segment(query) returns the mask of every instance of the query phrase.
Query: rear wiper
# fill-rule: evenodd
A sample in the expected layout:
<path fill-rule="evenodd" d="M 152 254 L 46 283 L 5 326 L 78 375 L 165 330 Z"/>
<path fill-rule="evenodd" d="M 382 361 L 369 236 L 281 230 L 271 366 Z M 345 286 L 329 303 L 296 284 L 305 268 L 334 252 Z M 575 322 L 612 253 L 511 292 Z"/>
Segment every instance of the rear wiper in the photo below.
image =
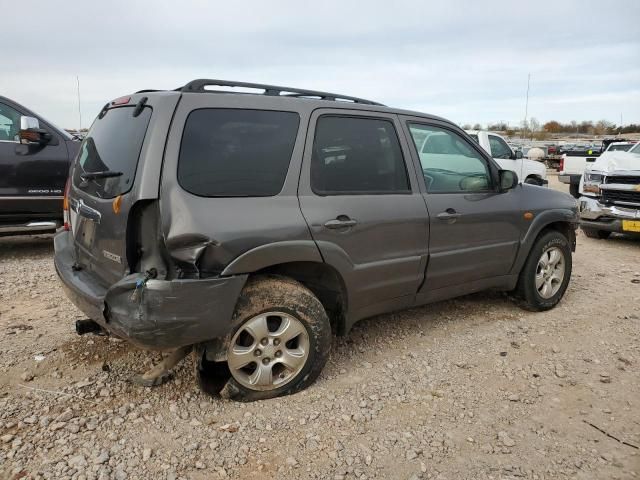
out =
<path fill-rule="evenodd" d="M 106 171 L 88 172 L 84 172 L 79 176 L 84 180 L 91 180 L 101 178 L 109 178 L 122 176 L 124 172 L 106 170 Z"/>

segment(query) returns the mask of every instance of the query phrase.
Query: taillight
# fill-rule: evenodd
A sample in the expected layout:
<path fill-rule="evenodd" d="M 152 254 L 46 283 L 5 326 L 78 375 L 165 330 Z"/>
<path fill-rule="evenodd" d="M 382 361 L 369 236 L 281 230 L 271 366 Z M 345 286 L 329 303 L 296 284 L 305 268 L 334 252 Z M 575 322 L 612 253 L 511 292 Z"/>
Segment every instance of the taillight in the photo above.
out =
<path fill-rule="evenodd" d="M 69 177 L 66 182 L 64 193 L 63 202 L 63 210 L 64 230 L 68 232 L 71 228 L 70 216 L 69 211 L 69 195 L 71 178 Z"/>
<path fill-rule="evenodd" d="M 560 160 L 559 169 L 559 171 L 564 171 L 564 165 L 565 155 L 563 155 Z"/>

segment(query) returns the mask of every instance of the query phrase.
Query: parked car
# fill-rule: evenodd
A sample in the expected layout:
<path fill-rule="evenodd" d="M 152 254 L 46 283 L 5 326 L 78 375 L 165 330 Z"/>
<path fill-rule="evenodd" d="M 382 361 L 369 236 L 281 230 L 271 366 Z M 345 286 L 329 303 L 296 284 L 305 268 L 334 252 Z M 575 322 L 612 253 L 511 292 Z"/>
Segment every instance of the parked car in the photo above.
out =
<path fill-rule="evenodd" d="M 571 195 L 576 198 L 580 198 L 579 187 L 582 174 L 600 155 L 614 151 L 624 151 L 629 149 L 638 142 L 621 139 L 604 139 L 601 146 L 593 146 L 583 147 L 570 151 L 565 151 L 560 161 L 559 181 L 569 185 Z"/>
<path fill-rule="evenodd" d="M 604 154 L 586 169 L 580 183 L 580 198 L 581 228 L 588 237 L 604 239 L 609 237 L 612 232 L 640 234 L 640 143 L 636 143 L 629 151 L 619 150 Z"/>
<path fill-rule="evenodd" d="M 226 373 L 231 396 L 243 400 L 263 399 L 302 390 L 316 379 L 328 358 L 332 332 L 343 336 L 363 318 L 492 288 L 513 292 L 526 308 L 540 311 L 552 308 L 560 301 L 570 280 L 578 216 L 576 201 L 566 194 L 519 183 L 516 173 L 504 169 L 452 122 L 430 115 L 390 108 L 374 102 L 342 95 L 275 86 L 213 80 L 196 80 L 175 91 L 142 91 L 107 103 L 94 122 L 71 169 L 68 199 L 70 221 L 67 229 L 55 237 L 55 267 L 70 299 L 90 317 L 93 326 L 152 350 L 196 345 L 200 385 L 210 385 L 209 376 Z M 215 90 L 219 87 L 253 89 L 259 94 L 237 94 Z M 424 150 L 423 140 L 437 134 L 437 141 Z"/>
<path fill-rule="evenodd" d="M 37 233 L 53 231 L 63 223 L 63 194 L 71 161 L 79 149 L 80 142 L 76 141 L 67 133 L 23 106 L 5 97 L 0 96 L 0 235 L 26 233 Z"/>
<path fill-rule="evenodd" d="M 482 148 L 486 150 L 503 169 L 515 171 L 524 183 L 541 186 L 547 186 L 548 182 L 546 175 L 546 168 L 543 163 L 523 158 L 523 151 L 519 150 L 513 150 L 502 136 L 486 131 L 469 130 L 466 133 L 478 143 Z"/>

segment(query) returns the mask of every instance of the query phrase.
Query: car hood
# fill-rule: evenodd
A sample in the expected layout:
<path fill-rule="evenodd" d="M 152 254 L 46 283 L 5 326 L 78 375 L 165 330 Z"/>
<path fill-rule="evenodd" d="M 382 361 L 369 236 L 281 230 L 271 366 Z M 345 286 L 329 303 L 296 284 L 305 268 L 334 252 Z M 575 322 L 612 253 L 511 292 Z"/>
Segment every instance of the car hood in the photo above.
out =
<path fill-rule="evenodd" d="M 595 162 L 591 164 L 588 170 L 606 173 L 618 171 L 640 170 L 640 154 L 618 151 L 614 151 L 612 152 L 606 152 L 597 158 Z"/>

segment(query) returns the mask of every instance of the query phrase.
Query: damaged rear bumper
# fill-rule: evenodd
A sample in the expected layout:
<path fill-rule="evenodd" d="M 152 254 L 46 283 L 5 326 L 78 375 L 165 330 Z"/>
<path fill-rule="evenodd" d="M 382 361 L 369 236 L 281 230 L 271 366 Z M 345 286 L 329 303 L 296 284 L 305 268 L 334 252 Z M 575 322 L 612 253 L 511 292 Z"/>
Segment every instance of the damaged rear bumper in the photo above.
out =
<path fill-rule="evenodd" d="M 128 275 L 112 286 L 107 288 L 100 284 L 90 272 L 83 270 L 73 271 L 74 255 L 68 232 L 62 232 L 55 236 L 55 267 L 69 298 L 79 309 L 109 332 L 144 348 L 157 349 L 169 349 L 224 337 L 229 333 L 236 302 L 248 276 L 242 275 L 204 279 L 150 280 L 134 295 L 137 281 L 143 278 L 143 274 Z"/>

